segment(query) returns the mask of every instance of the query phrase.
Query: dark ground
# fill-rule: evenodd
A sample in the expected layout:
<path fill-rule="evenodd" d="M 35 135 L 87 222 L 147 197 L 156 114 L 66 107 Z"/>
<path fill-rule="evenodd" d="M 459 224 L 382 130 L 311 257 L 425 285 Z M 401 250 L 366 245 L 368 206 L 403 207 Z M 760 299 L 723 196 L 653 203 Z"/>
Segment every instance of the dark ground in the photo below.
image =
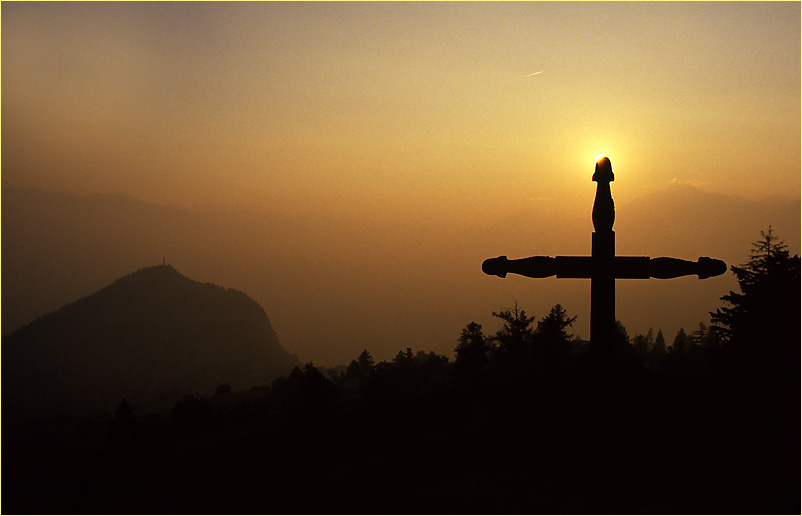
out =
<path fill-rule="evenodd" d="M 798 383 L 765 379 L 736 381 L 644 372 L 620 377 L 613 385 L 603 376 L 574 371 L 560 376 L 547 375 L 434 393 L 336 403 L 319 410 L 302 410 L 278 416 L 260 408 L 259 402 L 199 404 L 182 417 L 143 416 L 132 420 L 73 419 L 3 426 L 3 513 L 129 513 L 133 514 L 346 513 L 463 513 L 543 513 L 800 514 L 800 411 Z"/>

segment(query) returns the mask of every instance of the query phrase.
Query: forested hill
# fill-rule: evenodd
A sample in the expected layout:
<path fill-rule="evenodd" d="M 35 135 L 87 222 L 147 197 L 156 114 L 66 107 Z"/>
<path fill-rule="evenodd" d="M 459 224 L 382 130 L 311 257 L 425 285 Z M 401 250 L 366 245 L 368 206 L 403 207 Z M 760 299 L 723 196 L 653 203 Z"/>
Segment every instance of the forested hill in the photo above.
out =
<path fill-rule="evenodd" d="M 4 415 L 15 412 L 49 415 L 81 411 L 112 411 L 123 396 L 152 406 L 170 408 L 180 394 L 212 391 L 220 384 L 230 384 L 242 388 L 270 383 L 275 377 L 285 374 L 299 361 L 282 348 L 266 314 L 259 304 L 242 292 L 191 280 L 168 265 L 144 268 L 119 279 L 96 293 L 39 318 L 3 339 L 3 395 Z"/>

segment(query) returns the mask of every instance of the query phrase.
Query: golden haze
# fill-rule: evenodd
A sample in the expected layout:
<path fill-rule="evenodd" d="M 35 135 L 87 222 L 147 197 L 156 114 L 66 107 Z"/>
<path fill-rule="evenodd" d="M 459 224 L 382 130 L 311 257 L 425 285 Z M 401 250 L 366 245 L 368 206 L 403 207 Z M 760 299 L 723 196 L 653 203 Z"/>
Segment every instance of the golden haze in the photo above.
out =
<path fill-rule="evenodd" d="M 617 204 L 647 197 L 674 183 L 691 183 L 707 191 L 759 200 L 772 194 L 800 199 L 800 10 L 798 3 L 470 3 L 6 3 L 2 4 L 3 93 L 2 184 L 84 194 L 124 191 L 144 201 L 186 207 L 215 206 L 253 214 L 254 228 L 230 228 L 249 240 L 259 233 L 259 213 L 279 213 L 298 224 L 275 229 L 269 241 L 251 243 L 246 270 L 227 276 L 186 255 L 201 280 L 228 279 L 247 292 L 262 281 L 259 261 L 295 248 L 304 258 L 296 274 L 298 299 L 256 294 L 269 313 L 289 313 L 317 294 L 340 317 L 365 317 L 372 342 L 382 337 L 381 325 L 425 317 L 451 302 L 462 281 L 477 282 L 490 310 L 511 304 L 510 292 L 537 292 L 545 307 L 560 289 L 584 289 L 551 283 L 491 285 L 478 268 L 484 254 L 587 254 L 593 162 L 598 153 L 610 157 L 616 177 L 613 194 Z M 477 253 L 478 265 L 454 268 L 455 252 L 464 252 L 463 236 L 528 209 L 537 202 L 584 224 L 533 230 L 531 241 L 494 241 Z M 305 358 L 347 359 L 359 345 L 338 336 L 343 353 L 315 349 L 306 340 L 321 340 L 321 333 L 288 338 Z M 673 253 L 673 249 L 637 249 L 634 235 L 619 234 L 619 248 L 636 253 Z M 453 326 L 484 316 L 466 304 L 448 323 Z M 693 239 L 687 252 L 714 255 L 717 249 Z M 353 314 L 337 312 L 337 290 L 354 304 Z M 617 225 L 641 214 L 619 211 Z M 284 314 L 286 333 L 294 332 L 294 318 Z M 710 298 L 727 293 L 723 284 Z"/>

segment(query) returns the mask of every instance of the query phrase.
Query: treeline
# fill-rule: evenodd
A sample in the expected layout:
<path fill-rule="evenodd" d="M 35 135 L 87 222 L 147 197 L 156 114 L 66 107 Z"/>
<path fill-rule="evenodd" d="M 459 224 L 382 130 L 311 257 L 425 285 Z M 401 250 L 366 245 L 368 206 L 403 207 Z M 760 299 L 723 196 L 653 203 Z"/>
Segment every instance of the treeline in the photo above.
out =
<path fill-rule="evenodd" d="M 168 418 L 178 421 L 201 417 L 212 418 L 217 411 L 211 408 L 229 405 L 240 419 L 253 412 L 261 417 L 306 414 L 333 409 L 336 404 L 360 401 L 379 402 L 396 399 L 407 399 L 455 390 L 473 390 L 527 381 L 541 384 L 592 372 L 597 367 L 610 364 L 596 364 L 588 343 L 568 333 L 575 319 L 559 303 L 537 321 L 517 305 L 491 314 L 502 321 L 502 328 L 488 336 L 480 325 L 470 321 L 455 339 L 454 357 L 408 348 L 399 351 L 392 360 L 376 363 L 368 349 L 364 350 L 346 366 L 327 368 L 308 363 L 273 381 L 271 385 L 251 387 L 247 393 L 233 392 L 231 385 L 219 385 L 212 400 L 197 394 L 186 395 L 174 407 Z M 693 331 L 679 330 L 669 344 L 660 330 L 630 337 L 621 322 L 616 323 L 615 371 L 604 372 L 611 378 L 635 374 L 732 375 L 757 374 L 795 381 L 798 373 L 800 332 L 799 257 L 790 255 L 787 248 L 770 229 L 753 246 L 752 256 L 744 266 L 731 268 L 739 280 L 741 293 L 731 292 L 723 297 L 724 306 L 711 314 L 711 325 L 701 324 Z M 118 409 L 133 413 L 137 410 L 124 399 Z"/>
<path fill-rule="evenodd" d="M 110 421 L 74 420 L 31 425 L 14 435 L 4 428 L 4 466 L 10 466 L 4 508 L 11 513 L 350 513 L 464 513 L 612 513 L 798 513 L 800 509 L 800 376 L 800 263 L 769 229 L 755 245 L 749 262 L 734 269 L 741 291 L 723 296 L 723 306 L 693 332 L 680 331 L 668 343 L 660 330 L 630 337 L 619 323 L 614 361 L 600 361 L 588 344 L 569 333 L 575 319 L 560 304 L 538 319 L 517 306 L 492 313 L 503 325 L 492 335 L 471 321 L 455 337 L 454 358 L 407 348 L 388 361 L 376 362 L 367 349 L 341 368 L 321 368 L 309 363 L 266 385 L 238 391 L 221 384 L 213 396 L 186 395 L 167 415 L 140 414 L 124 399 Z"/>
<path fill-rule="evenodd" d="M 328 406 L 338 400 L 351 401 L 406 397 L 454 389 L 473 389 L 538 377 L 541 383 L 591 370 L 597 365 L 587 343 L 568 333 L 575 319 L 559 303 L 538 321 L 516 306 L 493 313 L 503 324 L 501 330 L 487 336 L 479 324 L 470 321 L 457 337 L 453 360 L 431 352 L 402 350 L 389 362 L 375 363 L 369 351 L 365 350 L 346 367 L 320 370 L 310 363 L 275 381 L 269 395 L 275 404 L 290 412 L 294 403 L 312 407 Z M 797 381 L 800 349 L 800 278 L 799 255 L 792 256 L 770 227 L 754 245 L 750 258 L 743 266 L 732 268 L 742 290 L 723 296 L 724 305 L 711 315 L 710 324 L 701 323 L 691 332 L 681 328 L 668 343 L 661 329 L 630 337 L 622 324 L 617 321 L 614 371 L 608 375 L 656 374 L 728 377 L 733 381 L 743 382 L 745 375 L 765 377 L 773 381 Z"/>

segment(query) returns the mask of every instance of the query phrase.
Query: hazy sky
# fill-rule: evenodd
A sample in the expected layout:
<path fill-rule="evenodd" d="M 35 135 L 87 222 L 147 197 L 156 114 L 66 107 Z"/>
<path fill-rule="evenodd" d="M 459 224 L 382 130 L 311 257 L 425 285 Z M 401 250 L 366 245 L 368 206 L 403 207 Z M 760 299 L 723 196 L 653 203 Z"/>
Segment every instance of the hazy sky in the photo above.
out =
<path fill-rule="evenodd" d="M 539 199 L 559 199 L 561 209 L 589 211 L 595 187 L 590 181 L 596 155 L 605 154 L 613 160 L 615 202 L 643 197 L 674 182 L 691 183 L 709 191 L 758 199 L 773 195 L 800 198 L 800 6 L 799 2 L 489 3 L 258 3 L 101 3 L 2 3 L 2 184 L 86 194 L 123 191 L 145 201 L 181 206 L 215 205 L 327 217 L 332 221 L 377 220 L 397 228 L 415 245 L 416 234 L 434 225 L 491 223 Z M 448 267 L 449 242 L 443 242 L 433 263 Z M 337 253 L 366 252 L 382 242 L 368 241 L 358 251 L 342 247 Z M 581 234 L 577 246 L 589 252 L 589 234 Z M 321 239 L 334 239 L 322 228 Z"/>
<path fill-rule="evenodd" d="M 288 204 L 360 202 L 372 196 L 406 205 L 428 190 L 442 203 L 457 195 L 492 201 L 548 195 L 587 181 L 588 167 L 599 153 L 611 156 L 620 193 L 664 186 L 672 180 L 695 181 L 717 191 L 754 196 L 799 194 L 800 134 L 800 7 L 797 2 L 715 3 L 250 3 L 4 3 L 2 5 L 3 178 L 11 185 L 31 185 L 81 192 L 125 191 L 143 199 L 174 204 L 213 203 L 256 203 L 284 199 Z"/>

